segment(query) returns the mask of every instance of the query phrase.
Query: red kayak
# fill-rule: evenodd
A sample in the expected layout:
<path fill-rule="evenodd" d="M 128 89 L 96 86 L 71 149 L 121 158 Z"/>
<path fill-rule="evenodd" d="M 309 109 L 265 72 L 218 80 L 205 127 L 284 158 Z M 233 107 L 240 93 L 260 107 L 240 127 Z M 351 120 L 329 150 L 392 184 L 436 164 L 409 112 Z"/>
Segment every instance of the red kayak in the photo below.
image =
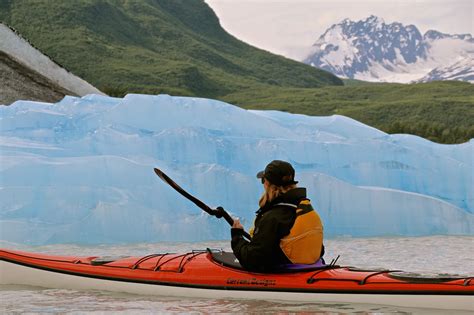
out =
<path fill-rule="evenodd" d="M 249 272 L 242 269 L 231 253 L 207 250 L 178 254 L 155 254 L 142 257 L 103 257 L 55 256 L 8 250 L 0 250 L 0 284 L 13 284 L 84 290 L 102 290 L 140 294 L 210 298 L 261 299 L 270 300 L 316 302 L 335 302 L 377 304 L 411 307 L 462 310 L 474 310 L 474 281 L 472 277 L 455 275 L 427 276 L 387 270 L 367 270 L 330 264 L 325 264 L 290 266 L 277 272 L 266 274 Z"/>

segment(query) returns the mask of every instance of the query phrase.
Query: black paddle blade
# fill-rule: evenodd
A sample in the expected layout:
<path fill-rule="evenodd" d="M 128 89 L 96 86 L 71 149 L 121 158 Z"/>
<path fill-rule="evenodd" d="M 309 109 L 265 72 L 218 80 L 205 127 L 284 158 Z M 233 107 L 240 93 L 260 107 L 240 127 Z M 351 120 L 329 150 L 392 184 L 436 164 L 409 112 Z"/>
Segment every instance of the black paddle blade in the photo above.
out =
<path fill-rule="evenodd" d="M 198 199 L 187 192 L 182 188 L 163 172 L 159 169 L 158 168 L 154 168 L 155 173 L 159 176 L 158 177 L 168 184 L 173 188 L 179 193 L 191 201 L 200 208 L 209 214 L 212 214 L 212 209 L 204 203 Z"/>
<path fill-rule="evenodd" d="M 220 208 L 220 210 L 212 209 L 204 203 L 198 199 L 187 192 L 182 188 L 163 172 L 159 168 L 154 168 L 154 171 L 158 177 L 173 188 L 179 193 L 185 197 L 196 205 L 204 211 L 210 215 L 213 215 L 219 218 L 222 217 L 227 221 L 230 226 L 232 226 L 234 222 L 232 218 L 224 209 Z M 243 231 L 243 235 L 249 240 L 251 239 L 250 235 L 247 232 Z"/>

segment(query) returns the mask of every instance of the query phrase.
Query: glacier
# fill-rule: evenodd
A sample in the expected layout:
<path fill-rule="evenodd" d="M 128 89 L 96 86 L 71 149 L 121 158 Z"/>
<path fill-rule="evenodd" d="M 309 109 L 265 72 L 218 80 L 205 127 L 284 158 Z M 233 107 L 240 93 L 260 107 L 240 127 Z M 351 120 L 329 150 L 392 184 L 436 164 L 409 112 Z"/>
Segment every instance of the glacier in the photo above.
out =
<path fill-rule="evenodd" d="M 222 206 L 241 220 L 247 229 L 252 225 L 262 186 L 254 175 L 273 159 L 287 160 L 295 167 L 300 186 L 307 187 L 309 197 L 322 218 L 326 236 L 369 237 L 373 236 L 474 235 L 474 140 L 459 145 L 441 145 L 410 135 L 391 135 L 344 116 L 315 117 L 276 111 L 247 110 L 219 101 L 200 98 L 128 94 L 123 99 L 91 94 L 80 98 L 68 96 L 56 104 L 26 101 L 18 101 L 9 106 L 0 106 L 0 237 L 3 241 L 34 245 L 61 243 L 90 244 L 108 244 L 171 241 L 229 240 L 229 227 L 225 221 L 210 217 L 161 181 L 153 172 L 153 167 L 158 167 L 189 192 L 213 207 Z"/>

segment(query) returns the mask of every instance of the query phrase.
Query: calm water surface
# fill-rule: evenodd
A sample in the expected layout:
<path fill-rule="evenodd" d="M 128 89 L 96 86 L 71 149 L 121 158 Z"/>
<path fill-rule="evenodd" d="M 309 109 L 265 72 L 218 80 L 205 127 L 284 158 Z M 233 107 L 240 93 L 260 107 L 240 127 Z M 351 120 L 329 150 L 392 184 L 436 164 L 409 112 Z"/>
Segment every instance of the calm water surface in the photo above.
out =
<path fill-rule="evenodd" d="M 267 313 L 290 314 L 346 314 L 350 313 L 365 314 L 474 314 L 466 312 L 406 308 L 374 305 L 321 303 L 291 303 L 274 301 L 173 298 L 112 293 L 108 292 L 49 289 L 33 287 L 4 285 L 0 287 L 0 313 L 12 314 L 21 313 L 68 313 L 77 314 L 86 313 L 109 314 L 192 313 L 251 313 L 256 314 Z M 381 267 L 409 271 L 439 273 L 452 273 L 474 275 L 474 237 L 435 236 L 431 237 L 403 238 L 339 238 L 326 241 L 326 260 L 328 261 L 340 254 L 338 264 L 362 267 Z M 29 246 L 0 242 L 0 247 L 52 254 L 77 255 L 145 255 L 152 253 L 177 252 L 209 248 L 231 250 L 228 240 L 221 242 L 189 243 L 171 243 L 83 246 L 71 245 Z"/>

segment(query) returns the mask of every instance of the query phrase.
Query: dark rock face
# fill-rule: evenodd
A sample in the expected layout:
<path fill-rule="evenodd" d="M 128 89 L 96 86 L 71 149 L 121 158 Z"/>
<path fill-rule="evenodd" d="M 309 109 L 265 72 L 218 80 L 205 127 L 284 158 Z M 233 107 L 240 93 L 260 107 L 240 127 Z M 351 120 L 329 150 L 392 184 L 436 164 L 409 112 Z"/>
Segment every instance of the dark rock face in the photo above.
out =
<path fill-rule="evenodd" d="M 17 100 L 28 100 L 50 102 L 56 102 L 60 100 L 66 95 L 75 95 L 75 94 L 59 86 L 37 72 L 32 70 L 16 60 L 12 57 L 4 52 L 0 51 L 0 104 L 7 105 Z"/>

